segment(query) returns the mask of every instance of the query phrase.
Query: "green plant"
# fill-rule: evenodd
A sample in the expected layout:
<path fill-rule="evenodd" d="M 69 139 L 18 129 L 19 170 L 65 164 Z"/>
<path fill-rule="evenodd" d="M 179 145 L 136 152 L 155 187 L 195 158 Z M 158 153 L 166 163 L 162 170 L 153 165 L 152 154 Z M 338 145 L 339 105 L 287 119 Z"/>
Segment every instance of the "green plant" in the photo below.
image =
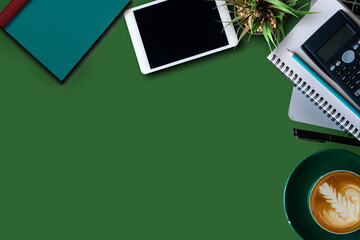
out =
<path fill-rule="evenodd" d="M 224 0 L 231 10 L 234 17 L 228 24 L 228 25 L 232 24 L 238 27 L 237 33 L 239 37 L 239 42 L 248 33 L 254 34 L 255 33 L 262 33 L 271 50 L 271 45 L 278 47 L 281 38 L 285 37 L 283 22 L 286 16 L 291 15 L 297 17 L 303 15 L 311 14 L 311 12 L 301 10 L 305 5 L 299 8 L 295 8 L 299 1 L 300 0 Z"/>

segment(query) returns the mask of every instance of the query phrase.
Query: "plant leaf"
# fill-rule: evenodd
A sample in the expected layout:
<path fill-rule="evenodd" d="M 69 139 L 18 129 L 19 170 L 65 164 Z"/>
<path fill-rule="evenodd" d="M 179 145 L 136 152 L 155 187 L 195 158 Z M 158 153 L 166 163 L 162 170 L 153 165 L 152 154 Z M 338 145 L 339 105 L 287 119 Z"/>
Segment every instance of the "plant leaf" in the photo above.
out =
<path fill-rule="evenodd" d="M 269 48 L 271 52 L 271 46 L 269 38 L 267 31 L 266 25 L 264 21 L 262 25 L 263 35 L 269 47 Z"/>
<path fill-rule="evenodd" d="M 239 43 L 241 40 L 245 35 L 245 34 L 249 32 L 250 28 L 249 26 L 246 26 L 243 30 L 240 36 L 239 37 Z"/>

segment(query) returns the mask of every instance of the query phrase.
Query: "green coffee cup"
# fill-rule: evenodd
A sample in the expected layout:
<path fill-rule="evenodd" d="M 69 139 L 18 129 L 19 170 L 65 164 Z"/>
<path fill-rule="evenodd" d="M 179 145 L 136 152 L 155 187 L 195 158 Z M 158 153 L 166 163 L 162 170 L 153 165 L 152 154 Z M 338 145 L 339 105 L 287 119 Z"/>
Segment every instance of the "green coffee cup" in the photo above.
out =
<path fill-rule="evenodd" d="M 317 193 L 319 200 L 322 197 L 332 202 L 331 191 L 338 193 L 336 188 L 341 189 L 332 182 L 323 181 L 326 176 L 331 176 L 331 173 L 352 173 L 356 176 L 360 176 L 360 157 L 353 153 L 341 150 L 326 150 L 313 154 L 306 158 L 294 168 L 287 181 L 284 194 L 284 205 L 286 216 L 290 225 L 297 234 L 302 238 L 306 240 L 323 240 L 349 240 L 360 239 L 360 229 L 356 228 L 351 230 L 346 229 L 341 233 L 335 231 L 327 225 L 314 217 L 311 209 L 315 207 L 310 207 L 311 194 L 314 188 L 317 184 L 321 183 L 322 190 Z M 333 215 L 335 214 L 329 210 Z"/>

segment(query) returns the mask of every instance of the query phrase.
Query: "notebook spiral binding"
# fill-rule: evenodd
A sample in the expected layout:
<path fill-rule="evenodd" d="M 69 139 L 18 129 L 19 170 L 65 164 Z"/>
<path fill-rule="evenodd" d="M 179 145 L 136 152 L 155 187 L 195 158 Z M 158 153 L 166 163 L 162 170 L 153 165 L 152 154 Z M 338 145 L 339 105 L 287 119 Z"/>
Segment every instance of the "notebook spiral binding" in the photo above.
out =
<path fill-rule="evenodd" d="M 322 97 L 308 84 L 304 81 L 303 81 L 301 77 L 288 67 L 285 62 L 281 61 L 282 60 L 275 55 L 274 54 L 271 60 L 276 67 L 281 71 L 290 82 L 294 84 L 294 86 L 306 96 L 312 102 L 322 110 L 324 114 L 327 114 L 327 117 L 331 119 L 341 126 L 342 129 L 350 134 L 360 141 L 360 134 L 359 129 L 352 124 L 338 111 Z"/>

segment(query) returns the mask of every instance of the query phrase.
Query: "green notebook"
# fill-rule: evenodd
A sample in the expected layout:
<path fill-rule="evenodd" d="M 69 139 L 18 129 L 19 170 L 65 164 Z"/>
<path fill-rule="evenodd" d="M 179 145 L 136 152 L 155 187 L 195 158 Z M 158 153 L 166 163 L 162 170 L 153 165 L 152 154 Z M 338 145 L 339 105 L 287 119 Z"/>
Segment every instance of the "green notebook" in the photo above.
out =
<path fill-rule="evenodd" d="M 62 82 L 67 76 L 120 13 L 130 0 L 34 0 L 30 0 L 17 16 L 6 25 L 5 30 L 29 52 L 55 76 Z"/>

